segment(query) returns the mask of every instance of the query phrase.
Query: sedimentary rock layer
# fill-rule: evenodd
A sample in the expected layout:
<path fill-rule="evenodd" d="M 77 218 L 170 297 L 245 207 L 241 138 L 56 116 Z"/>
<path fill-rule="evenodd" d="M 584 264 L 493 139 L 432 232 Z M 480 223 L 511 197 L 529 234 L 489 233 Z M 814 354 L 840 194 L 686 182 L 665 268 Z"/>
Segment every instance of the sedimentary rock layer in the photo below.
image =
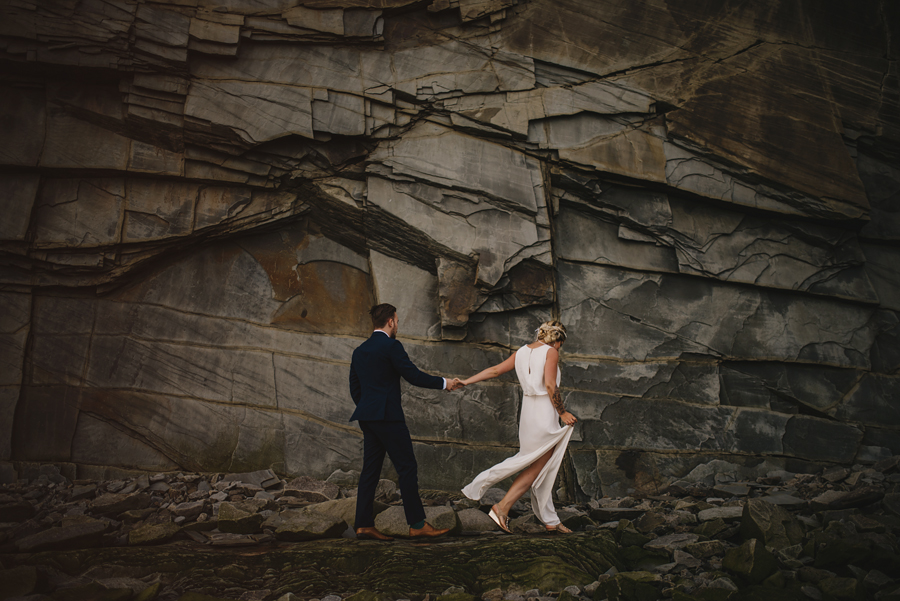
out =
<path fill-rule="evenodd" d="M 653 491 L 713 459 L 779 467 L 872 462 L 900 451 L 896 396 L 900 387 L 900 237 L 900 117 L 896 5 L 880 0 L 851 8 L 773 2 L 700 6 L 691 2 L 465 1 L 187 0 L 86 2 L 11 0 L 0 5 L 0 304 L 0 463 L 49 462 L 146 470 L 247 471 L 265 468 L 320 477 L 358 465 L 362 446 L 346 384 L 350 353 L 371 331 L 366 312 L 377 301 L 398 306 L 402 339 L 412 358 L 430 373 L 462 377 L 496 363 L 527 341 L 542 320 L 560 317 L 570 332 L 563 354 L 563 397 L 580 418 L 559 487 L 563 494 L 595 496 Z M 423 486 L 455 488 L 516 448 L 519 391 L 511 375 L 452 394 L 406 388 L 405 411 L 414 436 Z"/>

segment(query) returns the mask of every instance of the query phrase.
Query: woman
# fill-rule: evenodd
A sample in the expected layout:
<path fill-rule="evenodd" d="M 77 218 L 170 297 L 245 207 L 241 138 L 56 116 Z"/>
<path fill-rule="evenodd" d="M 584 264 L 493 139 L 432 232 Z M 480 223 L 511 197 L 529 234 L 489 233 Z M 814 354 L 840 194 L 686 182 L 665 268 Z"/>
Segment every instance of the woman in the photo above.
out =
<path fill-rule="evenodd" d="M 506 532 L 510 534 L 508 513 L 513 504 L 531 487 L 532 510 L 549 532 L 571 533 L 570 529 L 561 524 L 552 502 L 552 489 L 576 420 L 575 416 L 565 410 L 559 390 L 560 373 L 558 368 L 559 350 L 566 339 L 566 329 L 558 320 L 546 321 L 538 328 L 536 341 L 520 348 L 506 360 L 467 379 L 463 383 L 468 385 L 496 377 L 515 369 L 523 391 L 523 399 L 519 430 L 520 449 L 517 454 L 478 475 L 462 492 L 470 499 L 479 500 L 487 489 L 496 483 L 520 471 L 509 490 L 500 502 L 492 506 L 489 516 Z M 558 426 L 560 418 L 566 427 Z"/>

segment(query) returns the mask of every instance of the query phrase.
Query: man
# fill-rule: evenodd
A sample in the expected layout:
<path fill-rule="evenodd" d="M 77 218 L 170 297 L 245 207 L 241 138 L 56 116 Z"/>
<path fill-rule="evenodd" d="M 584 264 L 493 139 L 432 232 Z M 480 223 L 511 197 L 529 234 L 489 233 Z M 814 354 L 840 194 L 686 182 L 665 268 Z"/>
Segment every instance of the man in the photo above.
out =
<path fill-rule="evenodd" d="M 462 385 L 457 377 L 451 381 L 422 372 L 411 362 L 401 343 L 395 339 L 400 323 L 394 306 L 380 303 L 370 310 L 374 329 L 373 335 L 353 352 L 349 379 L 351 396 L 357 407 L 349 421 L 357 420 L 364 435 L 364 460 L 359 482 L 355 525 L 357 537 L 381 540 L 394 540 L 375 529 L 373 510 L 375 492 L 379 480 L 385 454 L 390 457 L 399 475 L 399 484 L 410 537 L 431 537 L 445 534 L 449 529 L 437 530 L 425 521 L 425 513 L 418 491 L 417 464 L 401 404 L 400 377 L 415 386 L 424 388 L 454 390 Z"/>

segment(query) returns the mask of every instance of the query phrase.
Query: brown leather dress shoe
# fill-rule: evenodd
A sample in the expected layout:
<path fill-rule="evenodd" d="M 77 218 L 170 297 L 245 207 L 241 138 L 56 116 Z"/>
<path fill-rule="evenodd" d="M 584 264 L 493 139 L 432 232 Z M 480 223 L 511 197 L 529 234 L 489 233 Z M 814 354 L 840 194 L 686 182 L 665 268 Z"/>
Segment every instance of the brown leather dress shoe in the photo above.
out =
<path fill-rule="evenodd" d="M 356 533 L 357 539 L 366 540 L 373 540 L 390 541 L 395 539 L 382 533 L 374 527 L 363 527 L 356 529 Z"/>
<path fill-rule="evenodd" d="M 422 529 L 418 529 L 410 528 L 409 533 L 409 537 L 435 537 L 443 535 L 450 531 L 450 529 L 436 529 L 426 522 L 425 523 Z"/>

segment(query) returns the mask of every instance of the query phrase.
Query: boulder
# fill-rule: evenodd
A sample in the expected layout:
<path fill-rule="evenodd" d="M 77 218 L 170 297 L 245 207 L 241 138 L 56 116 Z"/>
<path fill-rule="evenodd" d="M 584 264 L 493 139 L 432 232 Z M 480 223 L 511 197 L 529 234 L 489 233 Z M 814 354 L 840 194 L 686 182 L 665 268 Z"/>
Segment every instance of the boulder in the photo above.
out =
<path fill-rule="evenodd" d="M 780 549 L 800 543 L 803 539 L 803 533 L 799 524 L 786 510 L 763 499 L 750 499 L 744 507 L 740 532 L 743 539 L 759 539 L 767 546 Z"/>
<path fill-rule="evenodd" d="M 337 468 L 326 480 L 325 482 L 336 485 L 342 488 L 352 488 L 357 487 L 360 475 L 360 472 L 356 470 L 351 470 L 345 471 Z"/>
<path fill-rule="evenodd" d="M 348 526 L 345 520 L 331 515 L 313 510 L 305 509 L 299 511 L 295 511 L 281 523 L 275 532 L 276 539 L 288 541 L 302 541 L 326 538 L 339 538 Z"/>
<path fill-rule="evenodd" d="M 594 598 L 605 599 L 615 599 L 639 601 L 655 601 L 661 595 L 659 590 L 661 581 L 658 575 L 643 571 L 636 572 L 621 572 L 606 580 L 602 580 L 594 594 Z"/>
<path fill-rule="evenodd" d="M 336 499 L 340 491 L 339 486 L 323 481 L 307 477 L 297 477 L 284 485 L 283 495 L 292 496 L 304 501 L 315 503 L 319 503 Z"/>
<path fill-rule="evenodd" d="M 489 516 L 479 509 L 473 508 L 458 511 L 458 516 L 460 523 L 461 532 L 465 533 L 486 532 L 499 530 L 499 527 Z"/>
<path fill-rule="evenodd" d="M 255 510 L 252 505 L 248 505 L 244 502 L 238 503 L 224 502 L 219 506 L 218 517 L 218 526 L 219 530 L 226 533 L 241 534 L 251 534 L 259 532 L 265 517 Z"/>
<path fill-rule="evenodd" d="M 402 506 L 392 506 L 377 515 L 375 519 L 375 527 L 384 534 L 391 536 L 406 537 L 409 533 L 409 526 L 406 521 L 405 514 Z M 451 528 L 450 535 L 457 535 L 461 529 L 461 523 L 455 511 L 448 507 L 438 506 L 431 507 L 425 507 L 426 521 L 436 529 Z"/>
<path fill-rule="evenodd" d="M 314 511 L 337 520 L 343 520 L 349 527 L 354 527 L 357 499 L 354 497 L 343 499 L 337 499 L 308 506 L 306 509 L 310 511 Z M 375 517 L 388 508 L 385 504 L 375 501 L 373 505 L 373 512 Z"/>
<path fill-rule="evenodd" d="M 777 567 L 777 560 L 771 553 L 766 550 L 763 542 L 757 539 L 749 539 L 739 546 L 728 550 L 725 555 L 722 564 L 724 569 L 752 584 L 759 583 L 769 576 Z"/>
<path fill-rule="evenodd" d="M 489 508 L 500 501 L 505 496 L 506 491 L 502 489 L 492 487 L 485 491 L 480 500 L 481 506 Z M 511 513 L 516 514 L 522 514 L 527 513 L 528 509 L 524 502 L 520 499 L 511 507 Z"/>

